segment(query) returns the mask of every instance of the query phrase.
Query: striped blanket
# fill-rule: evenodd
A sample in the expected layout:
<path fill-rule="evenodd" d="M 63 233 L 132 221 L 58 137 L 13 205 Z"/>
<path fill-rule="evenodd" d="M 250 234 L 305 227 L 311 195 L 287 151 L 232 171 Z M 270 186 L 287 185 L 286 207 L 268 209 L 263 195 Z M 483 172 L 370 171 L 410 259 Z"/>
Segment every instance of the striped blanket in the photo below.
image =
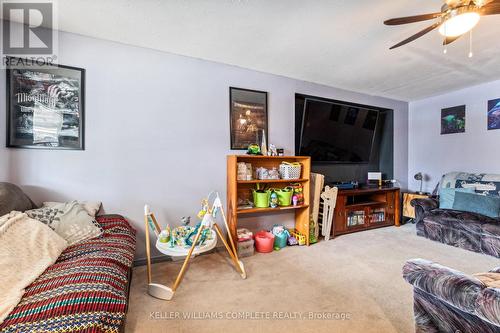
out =
<path fill-rule="evenodd" d="M 99 216 L 97 220 L 104 230 L 102 237 L 81 242 L 69 247 L 63 252 L 55 263 L 51 266 L 27 288 L 21 301 L 0 326 L 0 333 L 61 332 L 78 332 L 82 333 L 101 332 L 111 333 L 119 331 L 123 325 L 127 307 L 129 271 L 132 265 L 135 249 L 135 231 L 122 216 L 115 215 Z"/>

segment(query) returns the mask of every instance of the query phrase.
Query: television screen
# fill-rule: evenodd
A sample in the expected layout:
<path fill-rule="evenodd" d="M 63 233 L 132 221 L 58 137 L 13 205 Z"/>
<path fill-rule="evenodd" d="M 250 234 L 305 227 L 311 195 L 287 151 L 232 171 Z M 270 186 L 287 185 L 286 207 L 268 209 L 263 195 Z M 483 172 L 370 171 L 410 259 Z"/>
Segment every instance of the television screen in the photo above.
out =
<path fill-rule="evenodd" d="M 300 155 L 311 156 L 312 161 L 320 162 L 341 163 L 369 163 L 376 132 L 377 124 L 379 120 L 379 111 L 367 108 L 341 104 L 312 99 L 305 99 L 302 130 L 300 144 Z"/>

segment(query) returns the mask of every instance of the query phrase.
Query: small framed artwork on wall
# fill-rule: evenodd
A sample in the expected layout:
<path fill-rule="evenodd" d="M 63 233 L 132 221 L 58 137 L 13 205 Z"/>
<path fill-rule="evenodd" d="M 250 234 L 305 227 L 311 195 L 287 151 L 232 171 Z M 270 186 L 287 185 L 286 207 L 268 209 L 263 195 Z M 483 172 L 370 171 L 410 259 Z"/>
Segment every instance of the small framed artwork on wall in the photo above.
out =
<path fill-rule="evenodd" d="M 458 106 L 449 108 L 441 109 L 441 135 L 446 134 L 461 133 L 465 132 L 466 116 L 466 105 L 461 105 L 463 106 Z"/>
<path fill-rule="evenodd" d="M 500 99 L 494 99 L 496 100 L 492 100 L 488 101 L 488 130 L 491 130 L 500 129 Z"/>
<path fill-rule="evenodd" d="M 268 132 L 268 109 L 267 92 L 230 87 L 230 148 L 233 150 L 246 150 L 250 144 L 258 143 L 259 140 L 258 135 L 264 131 L 266 138 L 266 142 L 268 142 L 267 138 Z"/>
<path fill-rule="evenodd" d="M 10 62 L 19 64 L 7 68 L 7 147 L 20 148 L 33 148 L 79 150 L 84 150 L 84 101 L 85 69 L 59 65 L 44 65 L 40 67 L 27 66 L 23 60 L 17 61 Z"/>

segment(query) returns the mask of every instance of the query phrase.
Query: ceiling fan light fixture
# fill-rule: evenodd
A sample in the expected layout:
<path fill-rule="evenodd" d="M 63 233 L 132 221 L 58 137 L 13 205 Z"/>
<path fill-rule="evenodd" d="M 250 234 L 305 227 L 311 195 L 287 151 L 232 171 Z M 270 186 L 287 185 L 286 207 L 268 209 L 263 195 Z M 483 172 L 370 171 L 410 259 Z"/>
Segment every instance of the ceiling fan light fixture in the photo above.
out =
<path fill-rule="evenodd" d="M 441 25 L 439 29 L 440 34 L 446 37 L 458 37 L 471 30 L 477 25 L 480 19 L 480 14 L 474 11 L 460 13 L 457 15 L 449 15 Z"/>

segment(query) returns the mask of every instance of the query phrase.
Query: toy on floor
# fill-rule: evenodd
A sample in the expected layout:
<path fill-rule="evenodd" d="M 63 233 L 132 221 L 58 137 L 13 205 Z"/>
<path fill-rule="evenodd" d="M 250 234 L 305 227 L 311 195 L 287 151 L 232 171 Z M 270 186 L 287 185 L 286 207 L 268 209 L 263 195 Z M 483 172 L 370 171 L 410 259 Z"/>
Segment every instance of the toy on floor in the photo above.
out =
<path fill-rule="evenodd" d="M 194 255 L 209 251 L 215 247 L 217 243 L 217 235 L 219 236 L 230 256 L 233 264 L 243 279 L 246 279 L 246 272 L 243 264 L 238 258 L 238 254 L 232 237 L 229 237 L 230 244 L 227 243 L 220 228 L 216 223 L 216 219 L 219 213 L 223 220 L 227 231 L 229 229 L 228 224 L 218 192 L 211 192 L 207 198 L 202 201 L 202 208 L 198 215 L 201 220 L 196 226 L 189 226 L 190 218 L 183 218 L 183 226 L 178 227 L 171 230 L 169 226 L 162 232 L 154 215 L 146 204 L 144 208 L 144 215 L 146 239 L 147 270 L 148 284 L 148 293 L 152 296 L 160 299 L 171 300 L 176 290 L 180 284 L 187 269 L 189 262 Z M 150 228 L 154 232 L 157 237 L 156 248 L 164 254 L 172 256 L 185 256 L 184 262 L 172 288 L 160 284 L 152 283 L 151 261 L 150 238 Z M 211 207 L 209 204 L 211 195 L 216 195 Z"/>
<path fill-rule="evenodd" d="M 281 249 L 282 248 L 286 247 L 288 238 L 290 234 L 286 228 L 284 226 L 280 225 L 274 225 L 271 232 L 275 237 L 274 242 L 274 249 L 277 251 Z"/>

